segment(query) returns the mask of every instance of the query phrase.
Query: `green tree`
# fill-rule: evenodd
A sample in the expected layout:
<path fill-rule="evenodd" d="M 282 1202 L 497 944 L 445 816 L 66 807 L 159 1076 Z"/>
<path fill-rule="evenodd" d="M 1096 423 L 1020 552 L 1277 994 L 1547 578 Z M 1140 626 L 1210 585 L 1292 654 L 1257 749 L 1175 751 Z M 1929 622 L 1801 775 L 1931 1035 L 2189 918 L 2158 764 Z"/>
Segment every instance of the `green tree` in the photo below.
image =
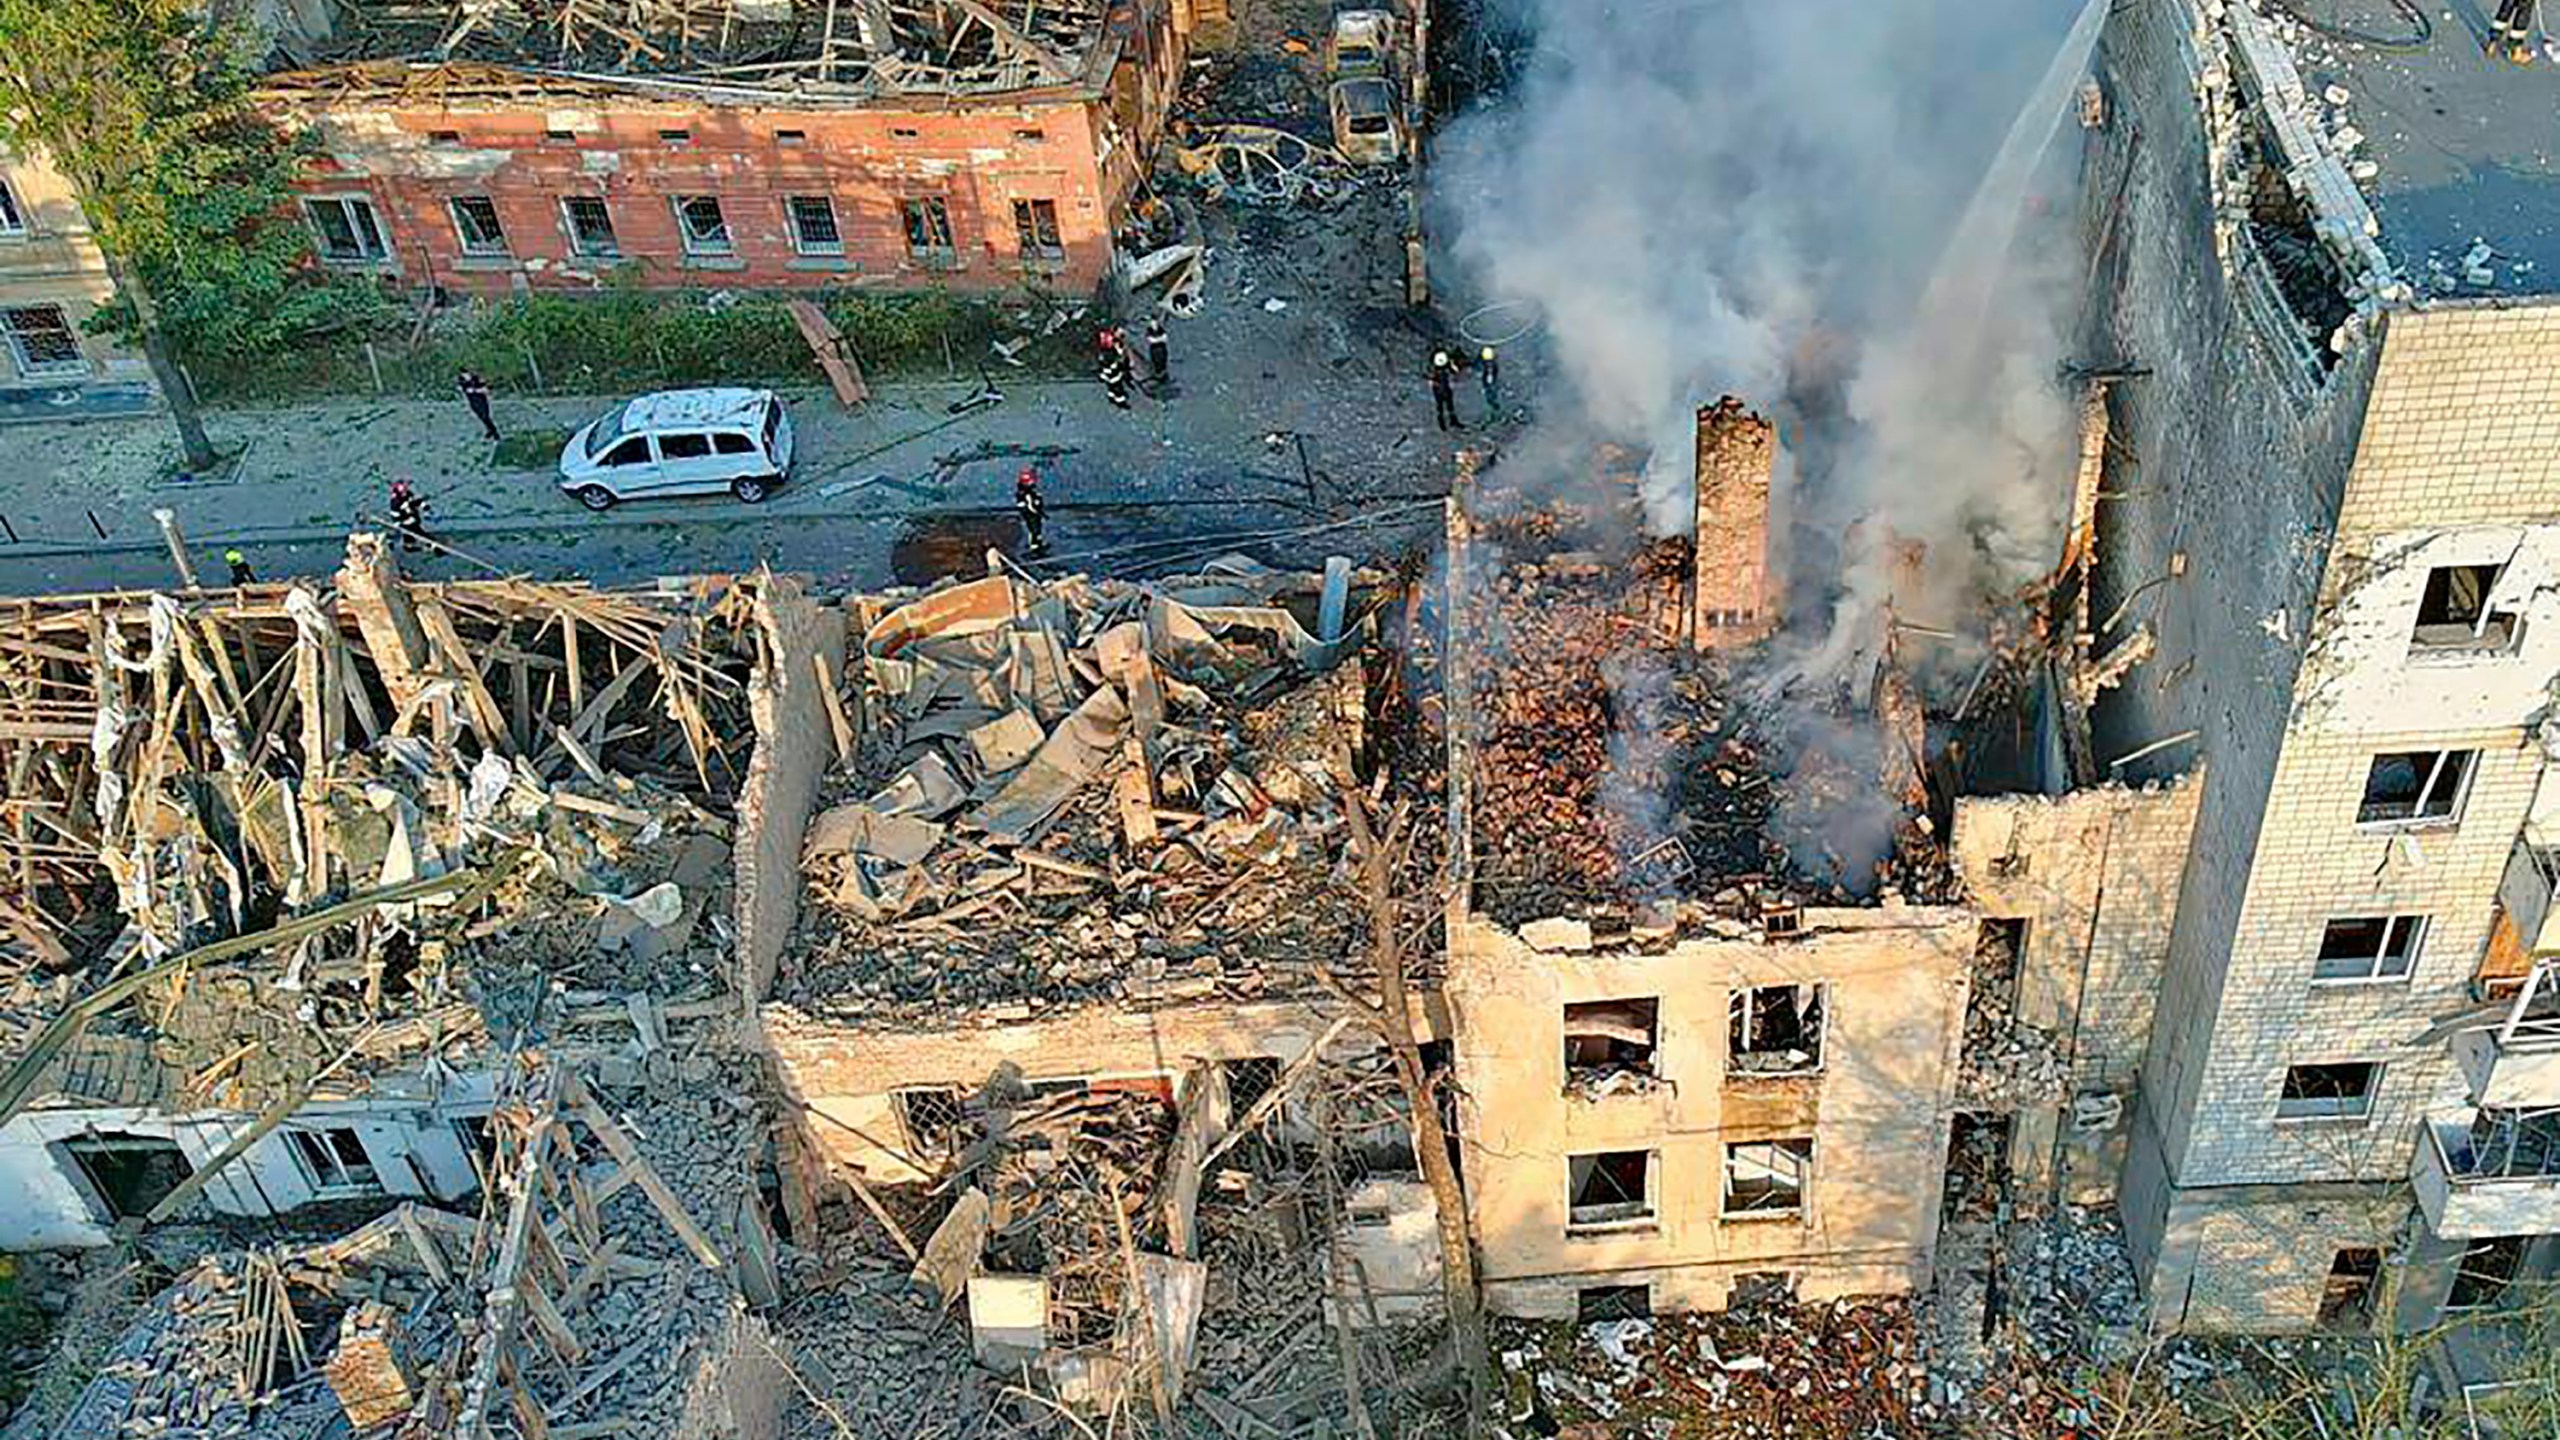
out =
<path fill-rule="evenodd" d="M 73 186 L 175 422 L 187 465 L 206 467 L 216 458 L 171 353 L 158 304 L 139 263 L 152 252 L 166 253 L 175 237 L 170 196 L 200 189 L 222 164 L 218 136 L 237 119 L 238 89 L 224 77 L 228 59 L 200 28 L 202 21 L 188 0 L 0 0 L 0 143 L 53 164 Z"/>

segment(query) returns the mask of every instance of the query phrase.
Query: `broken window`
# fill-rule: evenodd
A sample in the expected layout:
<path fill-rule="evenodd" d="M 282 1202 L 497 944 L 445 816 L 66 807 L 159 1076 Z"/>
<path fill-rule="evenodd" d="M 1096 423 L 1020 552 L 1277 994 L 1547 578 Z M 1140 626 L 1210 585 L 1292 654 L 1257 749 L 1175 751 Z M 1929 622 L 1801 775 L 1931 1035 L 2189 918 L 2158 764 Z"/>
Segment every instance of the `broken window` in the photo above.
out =
<path fill-rule="evenodd" d="M 608 207 L 604 199 L 597 196 L 572 196 L 562 199 L 562 210 L 573 253 L 588 258 L 616 258 L 621 254 Z"/>
<path fill-rule="evenodd" d="M 1819 984 L 1751 987 L 1733 992 L 1729 1004 L 1729 1077 L 1754 1077 L 1810 1073 L 1820 1068 L 1823 996 Z"/>
<path fill-rule="evenodd" d="M 2314 981 L 2337 983 L 2400 980 L 2410 975 L 2425 925 L 2424 916 L 2345 917 L 2327 922 L 2314 970 Z"/>
<path fill-rule="evenodd" d="M 1576 1323 L 1585 1325 L 1647 1319 L 1651 1317 L 1650 1285 L 1630 1285 L 1585 1287 L 1576 1291 Z"/>
<path fill-rule="evenodd" d="M 14 191 L 5 179 L 0 179 L 0 235 L 13 236 L 23 236 L 27 231 L 24 215 Z"/>
<path fill-rule="evenodd" d="M 1025 200 L 1017 199 L 1012 203 L 1020 255 L 1026 260 L 1059 261 L 1065 259 L 1055 202 L 1047 199 Z"/>
<path fill-rule="evenodd" d="M 2316 1322 L 2324 1328 L 2358 1330 L 2370 1324 L 2372 1301 L 2379 1287 L 2382 1254 L 2377 1248 L 2343 1247 L 2336 1252 L 2323 1291 Z"/>
<path fill-rule="evenodd" d="M 2373 757 L 2357 822 L 2372 824 L 2420 823 L 2452 820 L 2457 816 L 2476 753 L 2472 751 L 2386 752 Z"/>
<path fill-rule="evenodd" d="M 672 145 L 689 144 L 692 138 L 691 131 L 683 128 L 663 128 L 656 132 L 660 141 Z"/>
<path fill-rule="evenodd" d="M 0 310 L 0 332 L 5 332 L 8 346 L 21 373 L 31 376 L 82 373 L 89 367 L 67 313 L 59 305 L 12 306 Z"/>
<path fill-rule="evenodd" d="M 1735 1275 L 1727 1297 L 1728 1310 L 1747 1310 L 1793 1304 L 1796 1298 L 1796 1277 L 1789 1271 L 1741 1272 Z"/>
<path fill-rule="evenodd" d="M 1802 1210 L 1813 1157 L 1813 1141 L 1808 1138 L 1727 1144 L 1725 1160 L 1723 1212 L 1727 1217 L 1795 1214 Z"/>
<path fill-rule="evenodd" d="M 893 1104 L 913 1155 L 919 1158 L 938 1158 L 955 1153 L 960 1147 L 966 1130 L 966 1107 L 961 1093 L 952 1087 L 906 1089 L 893 1092 Z"/>
<path fill-rule="evenodd" d="M 801 146 L 806 144 L 807 139 L 806 132 L 801 129 L 776 129 L 773 135 L 778 146 Z"/>
<path fill-rule="evenodd" d="M 379 1176 L 359 1135 L 351 1128 L 339 1127 L 316 1131 L 293 1130 L 287 1136 L 313 1185 L 325 1192 L 373 1193 L 380 1190 Z"/>
<path fill-rule="evenodd" d="M 2500 651 L 2509 648 L 2517 636 L 2517 618 L 2513 613 L 2493 608 L 2489 602 L 2504 564 L 2435 567 L 2428 574 L 2411 639 L 2411 651 L 2454 652 Z"/>
<path fill-rule="evenodd" d="M 115 1219 L 143 1219 L 190 1177 L 192 1168 L 179 1147 L 171 1140 L 112 1132 L 96 1132 L 65 1142 L 63 1148 Z"/>
<path fill-rule="evenodd" d="M 2468 1245 L 2457 1264 L 2455 1276 L 2444 1305 L 2447 1310 L 2485 1309 L 2501 1299 L 2519 1276 L 2530 1240 L 2530 1236 L 2509 1236 L 2475 1240 Z"/>
<path fill-rule="evenodd" d="M 388 247 L 370 200 L 359 197 L 306 198 L 303 208 L 316 236 L 322 258 L 336 263 L 372 263 L 388 258 Z"/>
<path fill-rule="evenodd" d="M 1227 1088 L 1231 1116 L 1240 1118 L 1277 1085 L 1283 1069 L 1281 1061 L 1275 1056 L 1249 1056 L 1219 1062 Z"/>
<path fill-rule="evenodd" d="M 684 251 L 693 255 L 725 256 L 733 253 L 734 247 L 719 199 L 709 196 L 678 197 L 674 203 Z"/>
<path fill-rule="evenodd" d="M 1621 1076 L 1651 1077 L 1655 1075 L 1659 1001 L 1651 998 L 1571 1003 L 1564 1006 L 1563 1029 L 1564 1064 L 1569 1085 L 1589 1084 Z"/>
<path fill-rule="evenodd" d="M 1650 1220 L 1655 1213 L 1649 1184 L 1650 1154 L 1643 1150 L 1569 1156 L 1569 1227 L 1596 1227 Z"/>
<path fill-rule="evenodd" d="M 509 246 L 492 199 L 483 195 L 453 198 L 449 205 L 464 255 L 505 257 L 509 252 Z"/>
<path fill-rule="evenodd" d="M 446 129 L 431 130 L 429 136 L 430 144 L 441 147 L 459 147 L 462 143 L 462 135 L 458 130 Z"/>
<path fill-rule="evenodd" d="M 918 262 L 947 264 L 956 260 L 956 250 L 947 202 L 939 197 L 918 197 L 905 200 L 901 205 L 907 247 L 911 257 Z"/>
<path fill-rule="evenodd" d="M 792 196 L 786 201 L 786 213 L 795 247 L 802 255 L 842 255 L 845 248 L 830 197 L 825 196 Z"/>
<path fill-rule="evenodd" d="M 2289 1066 L 2284 1075 L 2277 1112 L 2279 1120 L 2326 1119 L 2363 1119 L 2369 1114 L 2380 1066 L 2372 1062 L 2348 1062 Z"/>

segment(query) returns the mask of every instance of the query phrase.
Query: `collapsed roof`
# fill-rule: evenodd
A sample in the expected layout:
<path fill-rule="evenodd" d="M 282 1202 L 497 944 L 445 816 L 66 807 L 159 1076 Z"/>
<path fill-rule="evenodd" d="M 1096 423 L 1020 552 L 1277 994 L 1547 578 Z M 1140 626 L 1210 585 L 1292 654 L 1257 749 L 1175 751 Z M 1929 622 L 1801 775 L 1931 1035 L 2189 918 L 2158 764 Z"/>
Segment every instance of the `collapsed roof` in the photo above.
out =
<path fill-rule="evenodd" d="M 1321 582 L 1244 564 L 1199 578 L 1142 586 L 1074 577 L 1036 584 L 1002 575 L 946 588 L 900 605 L 868 604 L 856 706 L 870 718 L 859 757 L 837 777 L 807 841 L 811 894 L 792 1002 L 832 1015 L 1012 1006 L 1023 1012 L 1090 1000 L 1275 995 L 1315 991 L 1319 973 L 1360 955 L 1357 907 L 1342 903 L 1340 866 L 1349 838 L 1337 795 L 1365 749 L 1366 678 L 1354 630 L 1320 641 L 1289 607 L 1316 599 Z M 1347 570 L 1326 609 L 1338 617 L 1349 592 Z"/>
<path fill-rule="evenodd" d="M 848 102 L 899 95 L 974 96 L 1038 90 L 1091 90 L 1106 75 L 1118 52 L 1104 0 L 467 0 L 459 5 L 401 0 L 342 0 L 325 33 L 300 46 L 288 43 L 283 88 L 321 90 L 383 87 L 429 91 L 448 101 L 514 91 L 540 79 L 683 85 Z"/>

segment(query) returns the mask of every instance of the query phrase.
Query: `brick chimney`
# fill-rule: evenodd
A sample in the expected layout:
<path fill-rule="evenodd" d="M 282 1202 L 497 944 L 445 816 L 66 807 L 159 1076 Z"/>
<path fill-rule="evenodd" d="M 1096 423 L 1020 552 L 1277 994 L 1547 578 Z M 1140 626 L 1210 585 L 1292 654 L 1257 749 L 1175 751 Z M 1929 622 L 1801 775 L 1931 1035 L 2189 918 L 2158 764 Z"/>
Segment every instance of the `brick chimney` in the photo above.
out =
<path fill-rule="evenodd" d="M 1696 418 L 1695 642 L 1702 649 L 1748 645 L 1768 636 L 1780 618 L 1769 559 L 1770 494 L 1776 449 L 1773 425 L 1730 395 L 1698 410 Z"/>

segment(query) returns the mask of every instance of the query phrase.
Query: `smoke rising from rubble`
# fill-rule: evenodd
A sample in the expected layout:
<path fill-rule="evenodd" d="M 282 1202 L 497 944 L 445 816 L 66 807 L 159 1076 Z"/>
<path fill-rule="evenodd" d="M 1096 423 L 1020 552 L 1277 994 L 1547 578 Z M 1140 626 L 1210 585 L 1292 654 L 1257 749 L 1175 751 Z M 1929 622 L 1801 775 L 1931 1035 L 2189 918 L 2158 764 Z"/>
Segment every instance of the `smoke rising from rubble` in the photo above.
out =
<path fill-rule="evenodd" d="M 2067 117 L 2106 7 L 2094 0 L 2078 16 L 2045 0 L 1871 0 L 1854 8 L 1725 0 L 1483 0 L 1536 39 L 1508 94 L 1450 124 L 1433 152 L 1438 229 L 1476 302 L 1531 301 L 1558 384 L 1533 397 L 1538 422 L 1489 477 L 1535 491 L 1589 492 L 1594 444 L 1619 440 L 1651 450 L 1643 486 L 1647 528 L 1668 535 L 1692 526 L 1693 412 L 1730 392 L 1781 424 L 1779 547 L 1790 605 L 1777 666 L 1812 694 L 1865 682 L 1883 641 L 1885 612 L 1943 629 L 1978 630 L 1982 603 L 2052 564 L 2073 456 L 2073 404 L 2060 376 L 2080 282 Z M 1890 847 L 1890 820 L 1880 835 L 1827 828 L 1805 838 L 1842 854 L 1851 870 Z M 1940 645 L 1940 660 L 1969 669 L 1978 654 Z M 1893 563 L 1912 541 L 1927 546 L 1924 566 Z"/>

